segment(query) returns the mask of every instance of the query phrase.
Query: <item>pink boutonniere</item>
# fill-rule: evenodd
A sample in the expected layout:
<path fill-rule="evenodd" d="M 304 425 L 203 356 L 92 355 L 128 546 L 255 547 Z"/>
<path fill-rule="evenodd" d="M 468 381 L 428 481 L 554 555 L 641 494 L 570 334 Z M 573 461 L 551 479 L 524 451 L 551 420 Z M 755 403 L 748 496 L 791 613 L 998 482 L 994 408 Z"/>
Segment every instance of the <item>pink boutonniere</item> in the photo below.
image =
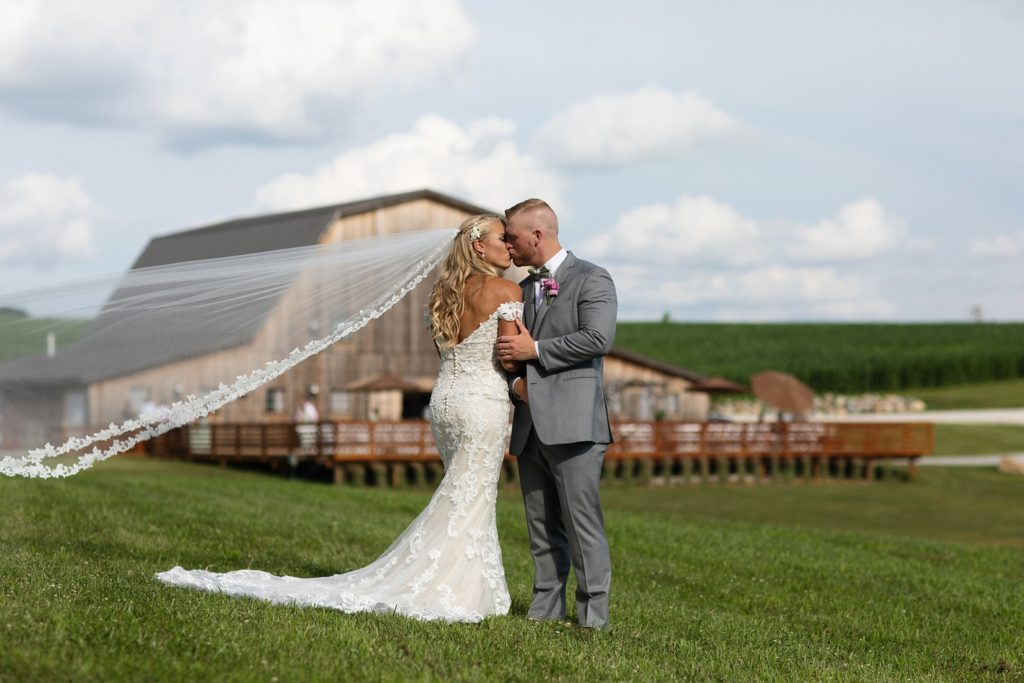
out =
<path fill-rule="evenodd" d="M 552 299 L 558 295 L 559 291 L 559 286 L 557 281 L 553 278 L 542 278 L 540 281 L 541 287 L 548 303 L 550 303 Z"/>

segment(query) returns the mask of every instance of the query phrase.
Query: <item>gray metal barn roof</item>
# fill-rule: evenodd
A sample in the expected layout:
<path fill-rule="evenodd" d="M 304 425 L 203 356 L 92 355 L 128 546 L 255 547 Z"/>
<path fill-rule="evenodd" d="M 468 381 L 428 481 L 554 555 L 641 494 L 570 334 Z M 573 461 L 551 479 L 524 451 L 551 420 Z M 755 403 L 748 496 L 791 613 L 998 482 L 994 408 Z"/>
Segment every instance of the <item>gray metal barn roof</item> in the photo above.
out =
<path fill-rule="evenodd" d="M 434 191 L 425 189 L 304 210 L 237 219 L 152 238 L 133 265 L 131 270 L 211 258 L 218 258 L 307 246 L 318 243 L 327 227 L 335 220 L 426 198 L 471 213 L 485 213 L 489 210 Z M 263 309 L 254 316 L 249 308 L 245 320 L 232 320 L 227 316 L 218 323 L 224 327 L 218 334 L 206 334 L 196 338 L 195 343 L 180 345 L 162 355 L 154 355 L 152 349 L 140 348 L 138 344 L 126 344 L 117 359 L 116 367 L 105 366 L 101 361 L 110 358 L 108 340 L 98 340 L 89 331 L 79 340 L 60 349 L 55 357 L 36 356 L 0 363 L 0 381 L 28 381 L 50 385 L 87 384 L 180 360 L 239 346 L 249 341 L 262 328 L 266 318 L 278 305 L 277 297 L 262 301 Z M 110 329 L 111 317 L 119 313 L 101 311 L 95 322 L 96 329 Z M 124 338 L 134 338 L 130 323 L 119 328 Z M 107 301 L 117 301 L 121 289 L 115 291 Z"/>
<path fill-rule="evenodd" d="M 133 265 L 131 270 L 211 258 L 219 258 L 313 245 L 319 242 L 325 230 L 334 220 L 422 199 L 428 199 L 472 214 L 494 212 L 435 191 L 425 189 L 310 209 L 237 219 L 152 238 Z M 236 347 L 248 342 L 262 328 L 266 318 L 278 305 L 276 297 L 264 300 L 262 313 L 254 316 L 249 308 L 245 320 L 232 321 L 228 316 L 219 322 L 223 327 L 219 334 L 198 336 L 194 345 L 182 344 L 162 356 L 156 356 L 151 348 L 138 348 L 138 344 L 126 344 L 116 359 L 116 367 L 104 366 L 102 361 L 109 361 L 109 341 L 97 340 L 88 333 L 81 339 L 58 350 L 56 357 L 34 356 L 0 363 L 0 381 L 29 381 L 43 385 L 84 385 L 180 360 Z M 616 347 L 609 355 L 670 375 L 699 383 L 705 376 Z M 111 313 L 101 312 L 96 321 L 99 329 L 109 328 Z M 127 324 L 124 335 L 131 338 L 131 326 Z M 115 290 L 108 301 L 116 300 L 120 290 Z"/>
<path fill-rule="evenodd" d="M 317 243 L 326 228 L 333 220 L 427 198 L 469 213 L 488 213 L 492 211 L 431 190 L 424 189 L 311 209 L 237 219 L 153 238 L 133 265 L 133 269 L 211 258 L 225 257 L 312 245 Z"/>

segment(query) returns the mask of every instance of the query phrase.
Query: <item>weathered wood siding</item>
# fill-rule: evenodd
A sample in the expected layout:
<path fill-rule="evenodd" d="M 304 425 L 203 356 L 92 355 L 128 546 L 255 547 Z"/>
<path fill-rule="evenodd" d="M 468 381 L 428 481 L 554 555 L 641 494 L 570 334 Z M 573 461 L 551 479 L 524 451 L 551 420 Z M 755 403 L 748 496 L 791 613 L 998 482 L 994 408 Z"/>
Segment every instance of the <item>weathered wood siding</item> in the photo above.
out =
<path fill-rule="evenodd" d="M 290 421 L 310 385 L 319 386 L 318 408 L 322 417 L 330 416 L 330 392 L 363 377 L 379 374 L 396 374 L 411 380 L 421 380 L 428 388 L 440 365 L 423 317 L 433 277 L 429 277 L 390 311 L 349 339 L 308 360 L 246 398 L 227 405 L 211 418 L 215 421 Z M 132 387 L 149 387 L 152 401 L 165 405 L 186 395 L 197 393 L 249 371 L 290 350 L 295 344 L 287 345 L 290 330 L 305 329 L 311 321 L 298 319 L 292 312 L 302 309 L 293 303 L 304 294 L 301 281 L 285 294 L 251 344 L 95 383 L 89 389 L 91 421 L 100 424 L 121 420 Z M 471 214 L 427 198 L 337 219 L 325 228 L 322 244 L 416 230 L 456 227 Z M 353 412 L 338 417 L 367 418 L 373 411 L 383 419 L 399 418 L 403 399 L 398 391 L 369 394 L 353 394 Z M 285 390 L 285 410 L 281 413 L 266 412 L 267 391 L 277 389 Z M 320 321 L 320 331 L 325 334 L 335 321 Z"/>
<path fill-rule="evenodd" d="M 403 399 L 400 391 L 349 394 L 349 411 L 331 412 L 331 392 L 373 375 L 395 375 L 420 384 L 429 392 L 440 364 L 423 317 L 434 276 L 429 277 L 379 320 L 373 321 L 356 334 L 303 363 L 247 397 L 227 405 L 210 418 L 212 422 L 289 422 L 311 385 L 320 388 L 315 400 L 322 419 L 400 419 Z M 121 421 L 132 387 L 149 387 L 152 401 L 163 406 L 190 394 L 198 394 L 288 353 L 296 344 L 294 330 L 307 330 L 311 322 L 298 304 L 307 293 L 301 277 L 285 295 L 252 341 L 247 345 L 177 362 L 94 384 L 89 389 L 90 421 L 97 425 Z M 705 419 L 708 411 L 708 396 L 684 391 L 690 382 L 620 359 L 608 358 L 604 369 L 614 419 Z M 431 199 L 421 199 L 337 219 L 325 227 L 322 244 L 426 229 L 455 228 L 471 214 Z M 284 390 L 284 411 L 267 412 L 267 392 Z M 318 320 L 318 334 L 326 334 L 337 321 Z M 509 278 L 518 280 L 523 271 L 517 269 Z"/>

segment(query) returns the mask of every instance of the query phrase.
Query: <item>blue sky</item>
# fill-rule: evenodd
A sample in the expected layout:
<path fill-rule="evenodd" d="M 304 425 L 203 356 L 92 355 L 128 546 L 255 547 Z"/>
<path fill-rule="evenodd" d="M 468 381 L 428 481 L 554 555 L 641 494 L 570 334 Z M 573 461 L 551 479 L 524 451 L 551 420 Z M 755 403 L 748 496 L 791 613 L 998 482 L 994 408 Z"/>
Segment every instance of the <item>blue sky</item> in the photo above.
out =
<path fill-rule="evenodd" d="M 1024 4 L 992 0 L 915 2 L 520 2 L 515 5 L 458 0 L 370 2 L 240 0 L 88 3 L 75 0 L 5 0 L 0 55 L 0 292 L 127 268 L 151 236 L 240 215 L 308 206 L 427 186 L 499 209 L 531 195 L 549 198 L 562 218 L 563 242 L 579 254 L 608 266 L 619 285 L 623 318 L 694 320 L 966 320 L 971 306 L 980 305 L 987 319 L 1024 320 L 1024 194 Z"/>

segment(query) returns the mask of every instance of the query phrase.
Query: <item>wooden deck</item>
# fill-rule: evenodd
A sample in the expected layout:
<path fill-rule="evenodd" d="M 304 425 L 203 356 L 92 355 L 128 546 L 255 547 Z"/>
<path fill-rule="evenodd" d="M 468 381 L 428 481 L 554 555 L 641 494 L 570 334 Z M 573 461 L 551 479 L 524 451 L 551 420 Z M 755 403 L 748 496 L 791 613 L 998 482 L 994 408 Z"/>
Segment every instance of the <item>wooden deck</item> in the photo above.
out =
<path fill-rule="evenodd" d="M 906 459 L 913 478 L 916 458 L 932 452 L 934 443 L 933 425 L 926 423 L 771 423 L 747 424 L 692 422 L 614 422 L 615 440 L 607 452 L 604 466 L 606 479 L 673 484 L 718 481 L 754 482 L 769 479 L 875 478 L 880 462 L 892 459 Z M 441 465 L 428 422 L 419 420 L 401 421 L 342 421 L 305 425 L 252 423 L 189 425 L 154 440 L 150 451 L 157 456 L 222 463 L 265 462 L 274 467 L 312 462 L 334 470 L 336 482 L 397 484 L 438 478 Z M 506 455 L 505 471 L 508 479 L 516 479 L 515 458 Z"/>

